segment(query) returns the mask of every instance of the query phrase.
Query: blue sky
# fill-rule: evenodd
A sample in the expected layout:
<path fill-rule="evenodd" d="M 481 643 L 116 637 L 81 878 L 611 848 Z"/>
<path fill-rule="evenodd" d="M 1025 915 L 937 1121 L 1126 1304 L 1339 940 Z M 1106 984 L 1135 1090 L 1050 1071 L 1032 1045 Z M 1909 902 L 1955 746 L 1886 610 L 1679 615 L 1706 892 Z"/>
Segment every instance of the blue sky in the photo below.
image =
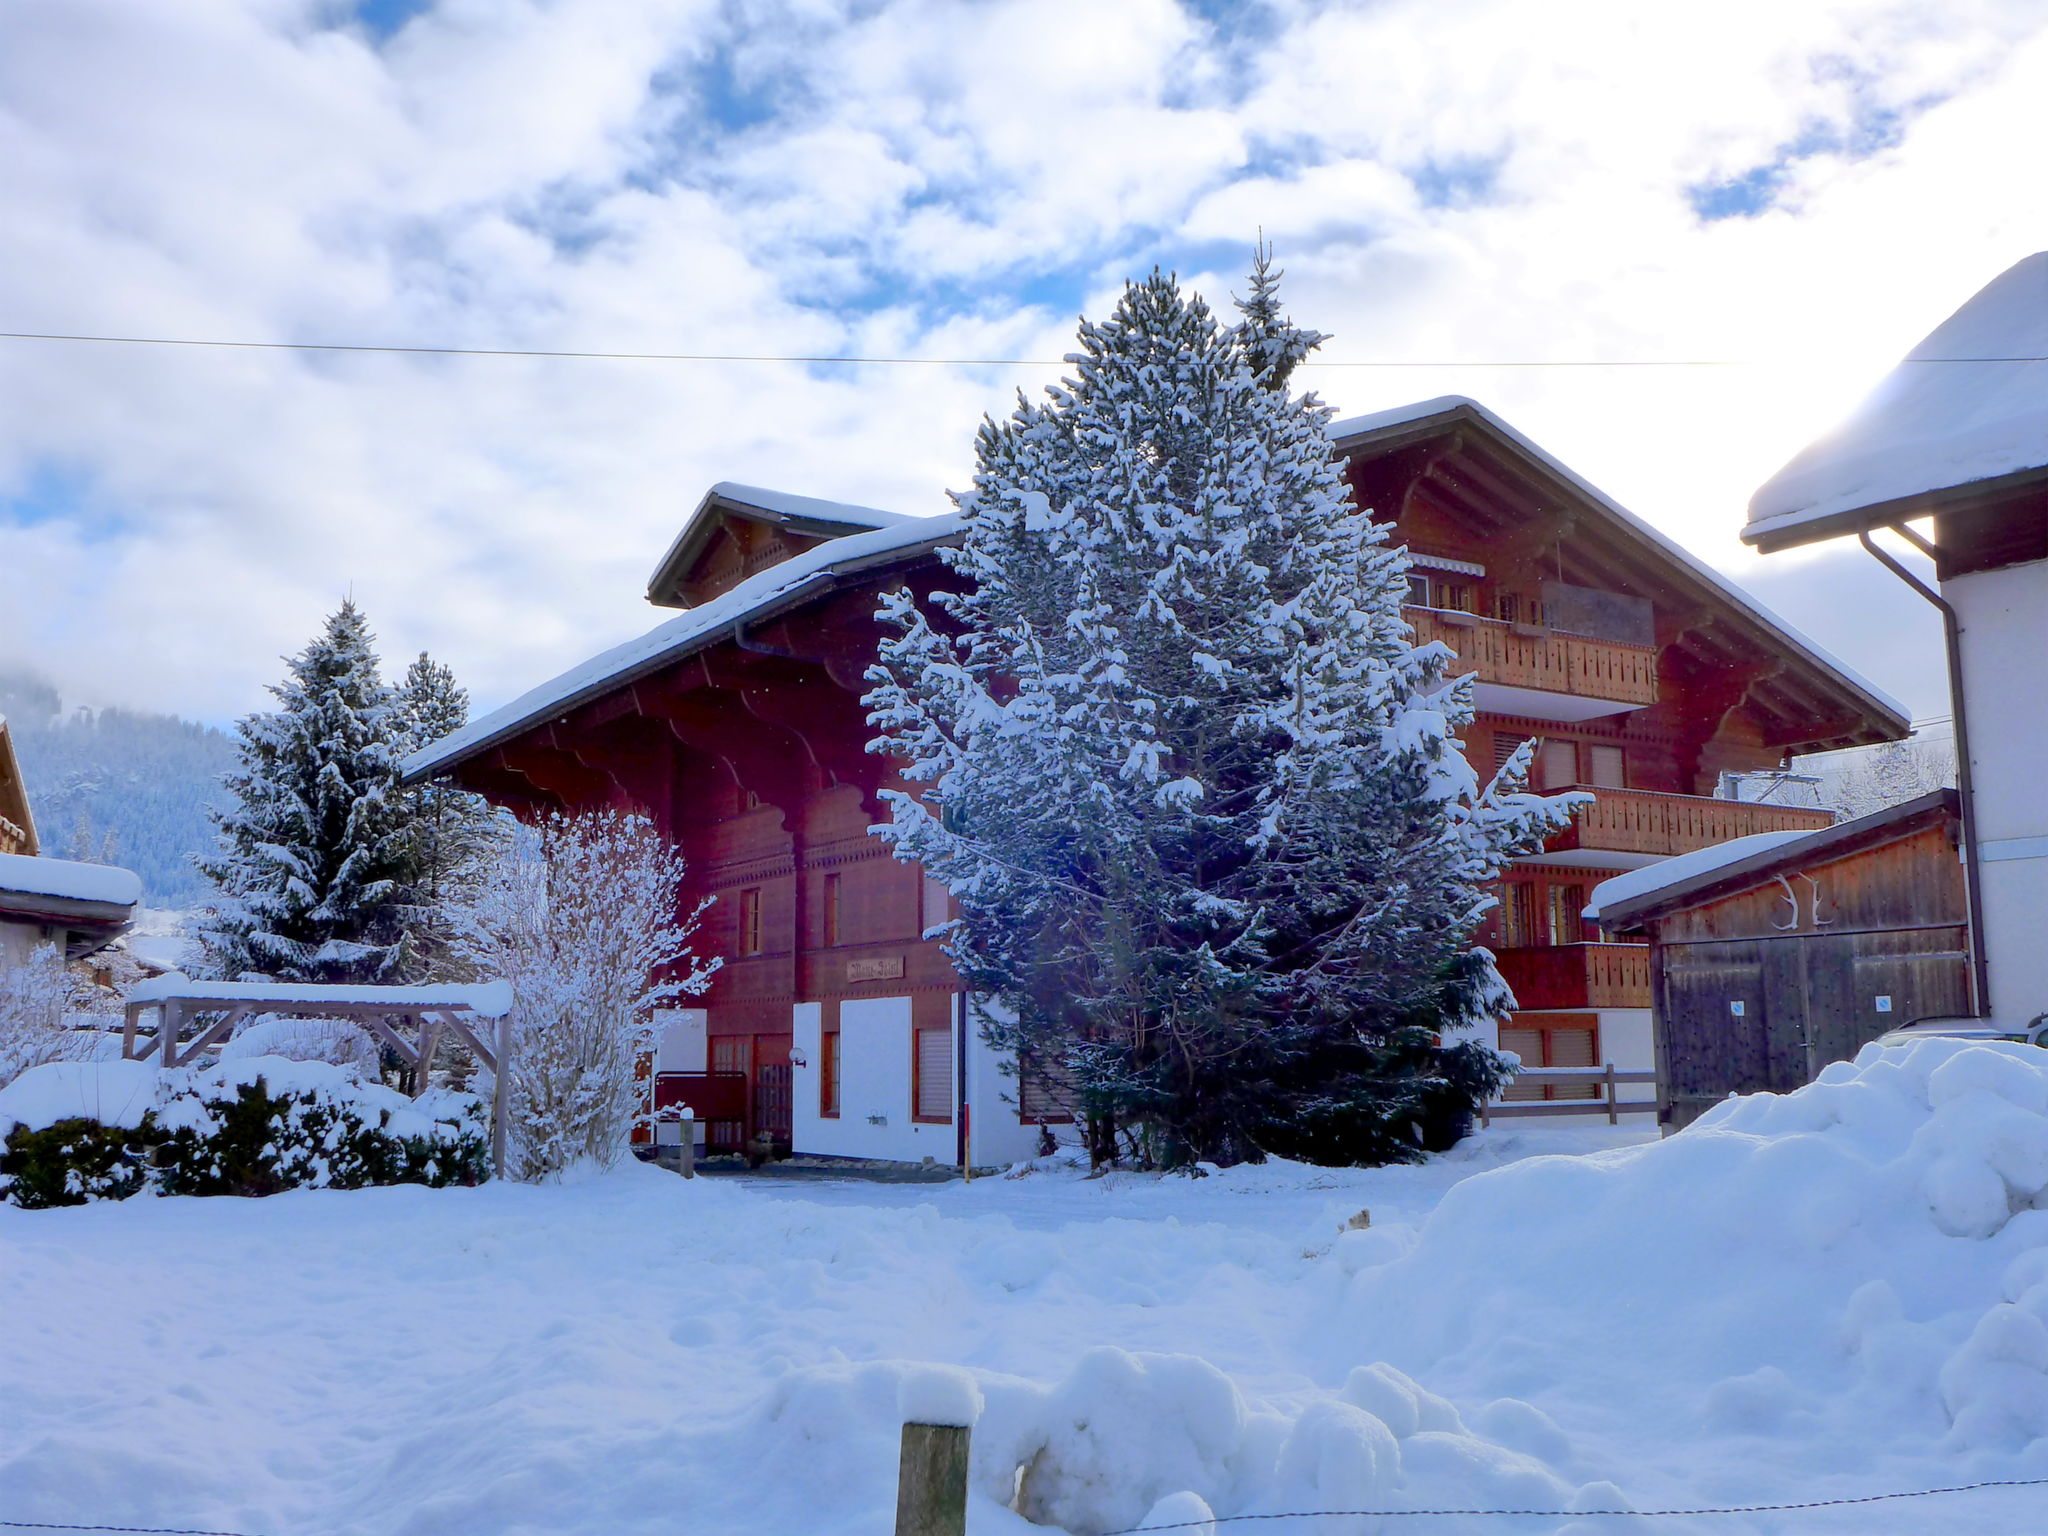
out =
<path fill-rule="evenodd" d="M 1054 359 L 1125 278 L 1162 263 L 1224 304 L 1259 230 L 1278 245 L 1296 317 L 1334 336 L 1308 381 L 1347 412 L 1455 391 L 1477 396 L 1921 709 L 1939 702 L 1924 636 L 1844 552 L 1759 566 L 1734 539 L 1747 494 L 1978 284 L 2045 241 L 2048 188 L 2013 157 L 2048 129 L 2048 45 L 2038 4 L 1937 5 L 1893 0 L 1646 7 L 1627 0 L 1269 0 L 748 0 L 32 0 L 0 10 L 0 330 L 589 350 Z M 925 513 L 966 478 L 974 421 L 1053 369 L 445 360 L 0 343 L 0 664 L 38 666 L 80 700 L 158 705 L 221 720 L 262 704 L 262 686 L 347 589 L 366 605 L 393 656 L 432 647 L 491 703 L 647 625 L 642 578 L 706 483 L 725 477 Z M 1494 362 L 1743 358 L 1718 369 L 1499 369 Z"/>

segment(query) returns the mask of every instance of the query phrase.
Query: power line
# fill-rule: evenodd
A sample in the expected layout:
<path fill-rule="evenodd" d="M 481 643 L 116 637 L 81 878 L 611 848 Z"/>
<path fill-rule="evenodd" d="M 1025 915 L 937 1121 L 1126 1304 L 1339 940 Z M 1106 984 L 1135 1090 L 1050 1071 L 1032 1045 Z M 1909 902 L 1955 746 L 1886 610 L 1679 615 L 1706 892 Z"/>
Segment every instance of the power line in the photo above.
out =
<path fill-rule="evenodd" d="M 1482 1509 L 1382 1509 L 1326 1510 L 1220 1516 L 1112 1531 L 1106 1536 L 1130 1536 L 1240 1522 L 1330 1518 L 1416 1519 L 1445 1517 L 1488 1518 L 1572 1516 L 1645 1519 L 1792 1512 L 1942 1496 L 1981 1490 L 2048 1486 L 2048 1477 L 1990 1480 L 1934 1488 L 1797 1502 L 1641 1510 Z M 244 1536 L 240 1533 L 197 1529 L 78 1524 L 0 1519 L 0 1528 L 100 1533 L 110 1536 Z"/>
<path fill-rule="evenodd" d="M 702 354 L 267 341 L 57 333 L 0 332 L 0 340 L 34 341 L 211 349 L 297 351 L 403 355 L 706 363 L 769 363 L 819 365 L 988 367 L 1000 366 L 1065 367 L 1066 358 L 966 358 L 774 354 Z M 1313 368 L 1416 369 L 1484 368 L 1505 369 L 1713 368 L 1768 366 L 1772 359 L 1706 359 L 1306 360 L 1298 366 Z M 1917 364 L 1983 364 L 2048 362 L 2048 356 L 1908 358 L 1904 361 Z"/>

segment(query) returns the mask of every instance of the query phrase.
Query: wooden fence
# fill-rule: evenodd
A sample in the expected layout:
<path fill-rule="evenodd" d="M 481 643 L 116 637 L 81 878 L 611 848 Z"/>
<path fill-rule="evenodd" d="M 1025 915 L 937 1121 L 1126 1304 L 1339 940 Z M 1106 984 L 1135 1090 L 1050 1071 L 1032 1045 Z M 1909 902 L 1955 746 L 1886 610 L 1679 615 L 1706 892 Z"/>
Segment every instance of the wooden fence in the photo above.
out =
<path fill-rule="evenodd" d="M 1661 1083 L 1655 1071 L 1624 1071 L 1609 1065 L 1599 1067 L 1530 1069 L 1518 1073 L 1515 1080 L 1517 1086 L 1567 1085 L 1592 1086 L 1601 1091 L 1595 1098 L 1538 1102 L 1488 1103 L 1480 1109 L 1482 1126 L 1495 1118 L 1522 1118 L 1605 1113 L 1609 1124 L 1618 1124 L 1620 1114 L 1656 1113 L 1661 1109 L 1662 1092 L 1644 1101 L 1619 1101 L 1616 1092 L 1617 1086 Z"/>

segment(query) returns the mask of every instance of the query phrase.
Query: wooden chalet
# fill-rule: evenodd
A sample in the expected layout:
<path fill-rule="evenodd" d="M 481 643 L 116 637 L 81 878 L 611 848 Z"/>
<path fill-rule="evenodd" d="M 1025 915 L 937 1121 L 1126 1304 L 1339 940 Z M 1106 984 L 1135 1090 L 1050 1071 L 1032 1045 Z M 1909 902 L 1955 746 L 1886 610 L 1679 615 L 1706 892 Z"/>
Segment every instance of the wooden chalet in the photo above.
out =
<path fill-rule="evenodd" d="M 684 848 L 696 896 L 715 893 L 701 947 L 726 959 L 702 1008 L 679 1010 L 657 1064 L 663 1093 L 691 1101 L 714 1146 L 765 1136 L 803 1153 L 979 1163 L 1026 1155 L 1058 1112 L 1004 1072 L 967 1027 L 957 977 L 923 931 L 946 916 L 948 895 L 867 832 L 886 813 L 878 791 L 902 783 L 888 760 L 865 752 L 864 672 L 875 656 L 877 594 L 900 582 L 926 593 L 954 579 L 935 552 L 960 534 L 957 518 L 913 518 L 722 483 L 701 501 L 655 571 L 647 596 L 683 613 L 415 755 L 408 777 L 448 776 L 518 811 L 624 804 L 643 809 Z M 1474 402 L 1454 397 L 1339 424 L 1334 434 L 1361 502 L 1390 522 L 1416 558 L 1410 617 L 1420 638 L 1444 640 L 1477 676 L 1481 711 L 1467 746 L 1482 768 L 1535 736 L 1541 787 L 1592 786 L 1598 799 L 1545 854 L 1516 868 L 1487 936 L 1524 1005 L 1499 1038 L 1533 1064 L 1650 1066 L 1648 949 L 1604 942 L 1579 915 L 1591 886 L 1606 875 L 1745 834 L 1825 826 L 1828 813 L 1715 799 L 1719 774 L 1781 765 L 1788 753 L 1900 738 L 1904 715 L 1737 591 Z"/>
<path fill-rule="evenodd" d="M 1592 909 L 1608 934 L 1647 938 L 1657 1017 L 1656 1048 L 1668 1124 L 1679 1129 L 1731 1093 L 1792 1091 L 1885 1032 L 1917 1020 L 1968 1014 L 1971 986 L 1958 792 L 1944 789 L 1818 832 L 1755 836 L 1615 879 L 1595 889 Z"/>
<path fill-rule="evenodd" d="M 35 855 L 40 851 L 36 829 L 14 748 L 10 729 L 4 716 L 0 716 L 0 855 Z"/>

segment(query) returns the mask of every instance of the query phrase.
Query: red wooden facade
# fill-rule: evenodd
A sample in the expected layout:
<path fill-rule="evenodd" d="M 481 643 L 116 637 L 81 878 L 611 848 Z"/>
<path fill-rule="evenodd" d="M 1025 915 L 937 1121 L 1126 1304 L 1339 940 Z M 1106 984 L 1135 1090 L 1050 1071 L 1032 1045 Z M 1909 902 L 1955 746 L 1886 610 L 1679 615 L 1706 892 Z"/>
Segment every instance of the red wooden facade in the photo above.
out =
<path fill-rule="evenodd" d="M 707 998 L 710 1071 L 746 1074 L 745 1133 L 784 1131 L 776 1085 L 790 1081 L 793 1008 L 819 1004 L 819 1113 L 830 1114 L 841 1007 L 865 998 L 910 997 L 914 1032 L 901 1067 L 908 1082 L 937 1059 L 927 1032 L 951 1029 L 956 978 L 923 928 L 944 916 L 944 896 L 866 832 L 886 812 L 877 792 L 901 784 L 888 760 L 868 753 L 862 675 L 876 653 L 876 596 L 893 583 L 928 591 L 951 578 L 933 554 L 950 520 L 832 519 L 801 515 L 816 504 L 723 486 L 707 497 L 658 569 L 649 597 L 687 611 L 676 630 L 483 722 L 414 761 L 415 776 L 442 772 L 512 808 L 630 805 L 646 810 L 685 850 L 695 897 L 716 894 L 701 947 L 726 959 Z M 1410 618 L 1423 638 L 1443 638 L 1480 678 L 1482 713 L 1466 742 L 1482 771 L 1527 737 L 1540 738 L 1540 785 L 1593 784 L 1600 799 L 1543 859 L 1517 871 L 1485 936 L 1534 1007 L 1551 1010 L 1647 1006 L 1647 975 L 1576 917 L 1588 887 L 1610 872 L 1740 834 L 1827 822 L 1826 815 L 1709 799 L 1720 772 L 1778 765 L 1789 752 L 1903 736 L 1905 722 L 1483 412 L 1459 402 L 1339 436 L 1357 493 L 1420 558 Z"/>

